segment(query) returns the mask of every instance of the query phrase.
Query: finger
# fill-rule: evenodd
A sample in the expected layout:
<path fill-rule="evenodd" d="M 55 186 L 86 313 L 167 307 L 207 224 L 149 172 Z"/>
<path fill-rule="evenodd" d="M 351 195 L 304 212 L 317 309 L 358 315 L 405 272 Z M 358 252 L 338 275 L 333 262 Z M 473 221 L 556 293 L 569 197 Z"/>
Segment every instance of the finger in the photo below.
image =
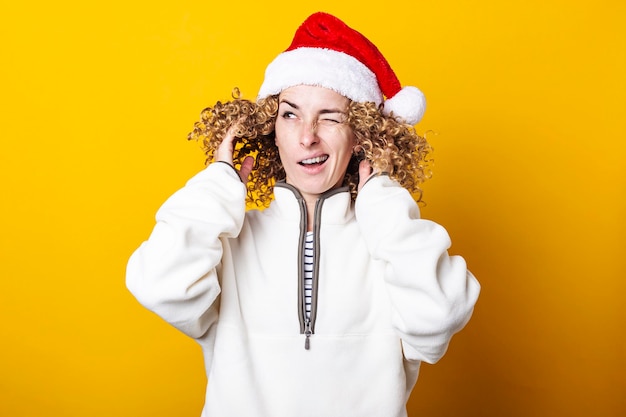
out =
<path fill-rule="evenodd" d="M 241 165 L 241 167 L 239 171 L 239 175 L 242 181 L 242 182 L 246 183 L 252 170 L 254 163 L 254 158 L 251 156 L 247 156 L 243 161 Z"/>
<path fill-rule="evenodd" d="M 368 160 L 362 160 L 359 164 L 359 183 L 358 188 L 359 192 L 360 190 L 372 174 L 372 169 L 371 165 Z"/>
<path fill-rule="evenodd" d="M 361 178 L 365 178 L 365 179 L 370 176 L 372 172 L 372 168 L 370 162 L 367 160 L 362 160 L 359 164 L 359 175 Z"/>
<path fill-rule="evenodd" d="M 228 163 L 228 164 L 233 165 L 232 156 L 233 156 L 235 135 L 234 134 L 237 128 L 236 123 L 230 127 L 222 141 L 218 147 L 215 153 L 215 160 Z"/>

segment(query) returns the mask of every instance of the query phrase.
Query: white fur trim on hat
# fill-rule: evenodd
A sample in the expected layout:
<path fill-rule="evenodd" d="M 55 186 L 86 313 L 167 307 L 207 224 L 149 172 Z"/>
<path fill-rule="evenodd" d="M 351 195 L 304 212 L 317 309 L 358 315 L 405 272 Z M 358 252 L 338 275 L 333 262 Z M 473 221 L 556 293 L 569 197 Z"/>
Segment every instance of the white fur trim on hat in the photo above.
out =
<path fill-rule="evenodd" d="M 374 73 L 357 59 L 345 53 L 323 48 L 311 48 L 305 47 L 283 52 L 272 61 L 266 69 L 264 81 L 259 91 L 258 99 L 264 98 L 271 95 L 279 94 L 284 89 L 298 85 L 312 85 L 328 88 L 356 102 L 373 102 L 379 105 L 383 100 L 383 96 Z"/>
<path fill-rule="evenodd" d="M 402 118 L 407 123 L 413 125 L 419 122 L 424 114 L 426 103 L 424 94 L 416 87 L 407 86 L 402 88 L 401 90 L 392 97 L 386 100 L 383 107 L 383 112 L 388 115 L 392 113 L 396 116 Z"/>

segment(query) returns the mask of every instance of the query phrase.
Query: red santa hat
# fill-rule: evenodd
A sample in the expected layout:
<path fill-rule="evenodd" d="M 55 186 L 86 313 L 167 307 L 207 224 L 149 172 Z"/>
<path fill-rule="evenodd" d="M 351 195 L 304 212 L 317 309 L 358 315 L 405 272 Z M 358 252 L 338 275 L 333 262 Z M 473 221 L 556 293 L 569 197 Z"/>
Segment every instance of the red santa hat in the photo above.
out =
<path fill-rule="evenodd" d="M 392 68 L 376 46 L 360 33 L 349 27 L 339 19 L 329 14 L 318 12 L 308 17 L 297 30 L 289 48 L 274 59 L 268 66 L 265 73 L 265 78 L 258 95 L 258 99 L 277 94 L 287 88 L 301 84 L 320 86 L 331 89 L 356 102 L 373 102 L 379 105 L 383 102 L 383 113 L 397 117 L 412 125 L 416 124 L 422 118 L 425 108 L 425 99 L 423 93 L 415 87 L 402 87 Z"/>

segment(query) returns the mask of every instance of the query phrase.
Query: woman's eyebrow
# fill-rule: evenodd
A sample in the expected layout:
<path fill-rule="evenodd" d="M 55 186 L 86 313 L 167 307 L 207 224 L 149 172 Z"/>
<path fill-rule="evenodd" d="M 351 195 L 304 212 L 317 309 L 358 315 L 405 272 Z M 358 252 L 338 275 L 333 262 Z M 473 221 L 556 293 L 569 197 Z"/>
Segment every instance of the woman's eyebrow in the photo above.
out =
<path fill-rule="evenodd" d="M 319 114 L 329 114 L 336 113 L 345 114 L 345 111 L 338 109 L 322 109 L 324 110 L 320 110 Z"/>
<path fill-rule="evenodd" d="M 290 106 L 294 108 L 295 109 L 299 109 L 299 107 L 295 104 L 288 101 L 284 99 L 282 99 L 281 98 L 280 103 L 285 103 Z"/>

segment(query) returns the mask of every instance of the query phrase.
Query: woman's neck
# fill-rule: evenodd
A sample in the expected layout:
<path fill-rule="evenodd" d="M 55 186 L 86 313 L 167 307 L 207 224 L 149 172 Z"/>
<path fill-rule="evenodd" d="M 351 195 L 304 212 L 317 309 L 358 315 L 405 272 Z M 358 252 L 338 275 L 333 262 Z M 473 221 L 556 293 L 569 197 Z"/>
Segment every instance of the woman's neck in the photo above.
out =
<path fill-rule="evenodd" d="M 310 195 L 307 199 L 306 197 L 305 200 L 307 211 L 307 231 L 310 231 L 309 232 L 313 230 L 313 226 L 315 213 L 315 209 L 318 197 L 317 198 L 316 196 L 314 200 Z"/>

